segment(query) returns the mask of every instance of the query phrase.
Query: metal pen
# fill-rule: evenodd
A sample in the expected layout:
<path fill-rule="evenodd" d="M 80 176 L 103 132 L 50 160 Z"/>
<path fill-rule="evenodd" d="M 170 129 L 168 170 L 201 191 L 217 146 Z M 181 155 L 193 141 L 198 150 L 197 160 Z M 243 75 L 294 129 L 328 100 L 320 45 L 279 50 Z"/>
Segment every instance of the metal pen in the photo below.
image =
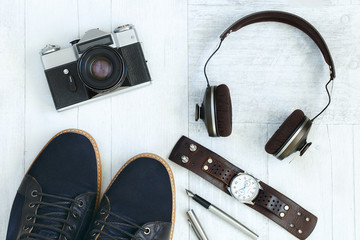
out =
<path fill-rule="evenodd" d="M 258 235 L 244 225 L 234 218 L 222 210 L 217 207 L 206 200 L 186 189 L 186 192 L 188 196 L 192 198 L 201 205 L 216 215 L 234 226 L 242 231 L 249 236 L 255 239 L 259 237 Z"/>
<path fill-rule="evenodd" d="M 191 208 L 188 212 L 187 210 L 188 221 L 190 224 L 195 233 L 199 240 L 208 240 L 207 236 L 203 228 L 202 227 L 200 222 L 197 217 L 195 213 Z"/>

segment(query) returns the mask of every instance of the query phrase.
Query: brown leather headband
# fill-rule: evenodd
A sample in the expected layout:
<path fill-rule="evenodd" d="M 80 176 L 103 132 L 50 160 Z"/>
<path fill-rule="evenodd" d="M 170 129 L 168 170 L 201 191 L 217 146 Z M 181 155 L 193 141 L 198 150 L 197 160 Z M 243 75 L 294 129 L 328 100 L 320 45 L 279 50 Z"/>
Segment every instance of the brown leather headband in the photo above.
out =
<path fill-rule="evenodd" d="M 290 25 L 299 29 L 305 33 L 314 41 L 321 51 L 326 62 L 329 66 L 330 70 L 330 76 L 333 80 L 336 76 L 334 63 L 327 45 L 325 41 L 319 32 L 308 22 L 302 18 L 293 14 L 285 12 L 279 11 L 264 11 L 251 14 L 239 20 L 234 23 L 222 33 L 220 38 L 222 42 L 231 32 L 234 32 L 248 25 L 261 22 L 277 22 L 284 23 Z"/>

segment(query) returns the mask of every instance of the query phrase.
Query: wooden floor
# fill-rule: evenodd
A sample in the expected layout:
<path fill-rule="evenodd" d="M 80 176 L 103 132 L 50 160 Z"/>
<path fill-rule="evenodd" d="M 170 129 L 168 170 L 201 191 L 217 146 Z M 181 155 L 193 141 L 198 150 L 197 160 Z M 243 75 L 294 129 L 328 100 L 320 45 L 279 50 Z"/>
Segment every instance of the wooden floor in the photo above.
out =
<path fill-rule="evenodd" d="M 78 128 L 88 131 L 98 143 L 102 160 L 102 189 L 105 190 L 113 176 L 126 161 L 138 153 L 151 152 L 158 154 L 169 162 L 175 175 L 177 212 L 174 240 L 197 239 L 186 220 L 185 212 L 190 208 L 194 209 L 210 239 L 249 239 L 244 234 L 218 219 L 187 197 L 184 189 L 189 188 L 231 214 L 259 234 L 261 240 L 296 239 L 283 229 L 256 212 L 224 194 L 210 184 L 169 161 L 168 156 L 175 142 L 184 134 L 213 150 L 283 193 L 319 217 L 314 233 L 307 239 L 322 240 L 334 239 L 345 240 L 360 240 L 360 191 L 360 20 L 360 0 L 260 0 L 256 1 L 244 0 L 70 0 L 59 1 L 37 0 L 1 0 L 0 15 L 0 145 L 0 239 L 5 239 L 9 214 L 14 196 L 26 170 L 45 143 L 57 132 L 67 128 Z M 90 28 L 98 28 L 109 32 L 119 25 L 134 23 L 142 42 L 153 80 L 152 85 L 59 113 L 55 111 L 38 52 L 49 43 L 69 47 L 69 42 L 80 37 Z M 226 83 L 230 87 L 233 104 L 233 134 L 227 138 L 209 138 L 203 123 L 194 121 L 195 104 L 201 102 L 206 85 L 202 70 L 204 63 L 218 43 L 218 36 L 232 23 L 247 14 L 266 9 L 284 10 L 300 15 L 309 21 L 322 33 L 333 55 L 338 76 L 331 87 L 333 102 L 329 109 L 315 123 L 308 139 L 314 143 L 303 157 L 293 156 L 281 162 L 265 153 L 263 146 L 279 125 L 294 109 L 299 108 L 312 117 L 327 103 L 324 85 L 328 79 L 328 69 L 317 46 L 302 32 L 286 25 L 274 23 L 252 25 L 230 35 L 219 52 L 209 65 L 209 76 L 212 84 Z"/>

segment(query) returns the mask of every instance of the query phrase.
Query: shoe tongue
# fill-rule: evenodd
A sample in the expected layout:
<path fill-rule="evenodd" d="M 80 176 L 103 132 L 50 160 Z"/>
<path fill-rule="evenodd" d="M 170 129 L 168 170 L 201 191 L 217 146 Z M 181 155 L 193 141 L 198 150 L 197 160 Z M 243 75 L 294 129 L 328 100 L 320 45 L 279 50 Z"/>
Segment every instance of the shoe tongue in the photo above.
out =
<path fill-rule="evenodd" d="M 37 215 L 49 217 L 50 218 L 67 219 L 68 215 L 68 211 L 64 210 L 65 209 L 58 208 L 51 206 L 40 205 L 39 209 L 38 207 Z M 32 231 L 32 233 L 36 233 L 42 236 L 52 239 L 58 239 L 60 234 L 59 232 L 45 228 L 38 227 L 34 227 Z M 59 229 L 62 230 L 64 226 L 64 224 L 60 222 L 49 219 L 38 219 L 40 218 L 36 219 L 36 224 L 37 224 L 54 227 Z M 70 207 L 71 203 L 67 202 L 63 200 L 57 199 L 50 197 L 42 197 L 42 202 L 51 203 L 59 205 L 66 207 Z"/>

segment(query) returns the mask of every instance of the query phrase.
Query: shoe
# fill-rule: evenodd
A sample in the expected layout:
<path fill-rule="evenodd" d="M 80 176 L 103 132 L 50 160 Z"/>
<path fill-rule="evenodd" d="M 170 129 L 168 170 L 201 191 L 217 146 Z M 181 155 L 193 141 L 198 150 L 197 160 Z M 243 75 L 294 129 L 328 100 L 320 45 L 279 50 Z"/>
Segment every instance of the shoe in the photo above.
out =
<path fill-rule="evenodd" d="M 101 169 L 99 151 L 93 138 L 87 133 L 83 131 L 75 129 L 69 129 L 56 134 L 45 146 L 34 161 L 25 176 L 17 192 L 11 211 L 6 240 L 37 239 L 49 240 L 54 239 L 69 240 L 82 239 L 87 230 L 92 217 L 100 195 L 101 175 Z"/>
<path fill-rule="evenodd" d="M 105 193 L 93 221 L 86 239 L 95 240 L 131 239 L 142 240 L 167 240 L 172 239 L 175 219 L 175 190 L 174 179 L 170 167 L 163 159 L 156 155 L 152 154 L 140 154 L 129 160 L 118 172 Z"/>

